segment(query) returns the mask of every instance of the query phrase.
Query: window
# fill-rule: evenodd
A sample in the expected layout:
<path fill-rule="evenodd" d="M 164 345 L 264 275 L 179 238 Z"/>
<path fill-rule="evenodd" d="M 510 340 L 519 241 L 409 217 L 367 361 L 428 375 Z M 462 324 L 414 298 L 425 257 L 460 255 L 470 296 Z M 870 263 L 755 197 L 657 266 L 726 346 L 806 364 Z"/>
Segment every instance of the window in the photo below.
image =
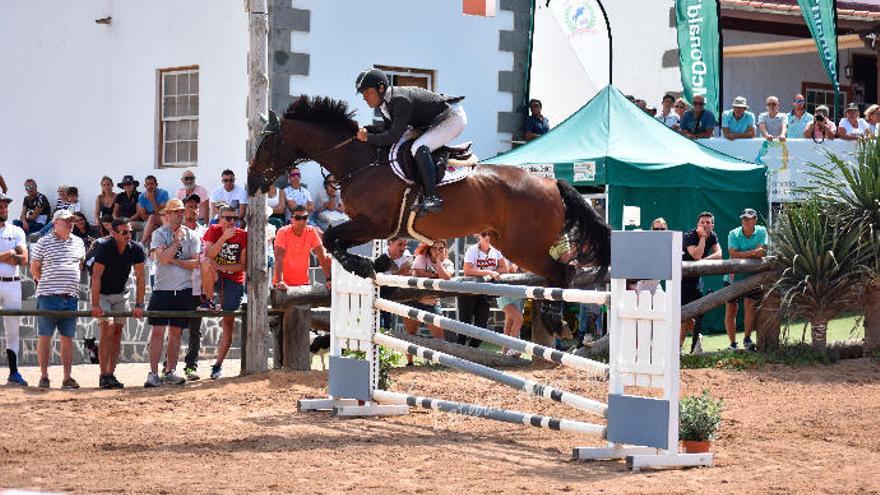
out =
<path fill-rule="evenodd" d="M 828 84 L 804 82 L 802 85 L 802 94 L 804 94 L 806 101 L 806 111 L 814 115 L 816 107 L 823 105 L 828 107 L 832 115 L 832 119 L 836 122 L 843 116 L 843 109 L 852 98 L 851 87 L 841 86 L 840 91 L 840 106 L 838 110 L 838 114 L 835 115 L 835 106 L 834 102 L 835 92 L 832 86 Z"/>
<path fill-rule="evenodd" d="M 198 159 L 199 72 L 198 66 L 163 69 L 159 69 L 159 140 L 158 167 L 185 167 L 197 165 Z"/>
<path fill-rule="evenodd" d="M 390 79 L 391 86 L 415 86 L 434 91 L 435 72 L 433 70 L 408 68 L 376 65 L 375 68 L 379 69 L 386 73 Z"/>

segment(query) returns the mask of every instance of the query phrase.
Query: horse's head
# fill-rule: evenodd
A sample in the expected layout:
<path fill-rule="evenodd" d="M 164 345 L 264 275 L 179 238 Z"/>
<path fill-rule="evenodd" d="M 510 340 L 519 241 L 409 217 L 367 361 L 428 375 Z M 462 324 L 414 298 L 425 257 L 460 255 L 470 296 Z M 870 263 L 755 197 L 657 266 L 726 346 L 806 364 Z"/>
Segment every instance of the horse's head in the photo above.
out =
<path fill-rule="evenodd" d="M 286 168 L 287 164 L 292 163 L 290 157 L 281 158 L 280 154 L 284 146 L 284 142 L 281 130 L 281 125 L 275 113 L 270 110 L 268 120 L 263 130 L 253 158 L 249 166 L 247 184 L 248 194 L 253 195 L 259 189 L 266 193 L 271 185 Z"/>

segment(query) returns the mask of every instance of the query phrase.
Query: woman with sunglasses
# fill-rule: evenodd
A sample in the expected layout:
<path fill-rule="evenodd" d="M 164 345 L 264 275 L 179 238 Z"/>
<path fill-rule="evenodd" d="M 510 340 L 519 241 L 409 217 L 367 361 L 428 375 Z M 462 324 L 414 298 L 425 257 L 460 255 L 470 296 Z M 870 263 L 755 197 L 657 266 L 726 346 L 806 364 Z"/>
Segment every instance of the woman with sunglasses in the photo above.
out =
<path fill-rule="evenodd" d="M 413 262 L 413 276 L 427 278 L 449 280 L 454 273 L 454 265 L 448 257 L 447 244 L 445 240 L 438 240 L 432 246 L 422 243 L 414 250 L 415 258 Z M 424 296 L 409 304 L 413 307 L 434 314 L 441 315 L 438 296 Z M 404 325 L 406 332 L 410 335 L 416 335 L 419 327 L 419 320 L 404 319 Z M 444 329 L 433 325 L 427 325 L 434 339 L 444 339 Z M 413 366 L 413 356 L 407 353 L 407 366 Z"/>
<path fill-rule="evenodd" d="M 112 190 L 114 189 L 112 179 L 107 176 L 102 177 L 100 185 L 101 191 L 96 197 L 94 213 L 94 224 L 101 224 L 101 220 L 103 216 L 108 214 L 112 216 L 115 203 L 116 193 Z"/>
<path fill-rule="evenodd" d="M 809 125 L 813 119 L 813 115 L 806 111 L 806 101 L 803 95 L 798 94 L 793 98 L 792 105 L 792 111 L 787 114 L 786 119 L 786 138 L 803 138 L 807 125 Z"/>
<path fill-rule="evenodd" d="M 325 230 L 330 226 L 336 226 L 349 220 L 349 218 L 344 212 L 344 207 L 338 182 L 332 174 L 325 178 L 323 190 L 318 192 L 316 199 L 315 222 L 320 228 Z"/>

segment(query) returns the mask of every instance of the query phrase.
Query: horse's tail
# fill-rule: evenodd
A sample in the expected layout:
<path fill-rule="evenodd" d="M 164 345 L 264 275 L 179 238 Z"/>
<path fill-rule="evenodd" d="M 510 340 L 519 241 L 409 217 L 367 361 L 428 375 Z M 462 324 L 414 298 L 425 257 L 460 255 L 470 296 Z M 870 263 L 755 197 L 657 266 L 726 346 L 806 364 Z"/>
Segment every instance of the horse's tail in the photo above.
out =
<path fill-rule="evenodd" d="M 610 262 L 610 227 L 576 189 L 567 182 L 562 180 L 557 180 L 557 186 L 565 207 L 565 230 L 576 241 L 580 254 L 585 245 L 589 245 L 588 260 L 600 266 L 608 266 Z"/>

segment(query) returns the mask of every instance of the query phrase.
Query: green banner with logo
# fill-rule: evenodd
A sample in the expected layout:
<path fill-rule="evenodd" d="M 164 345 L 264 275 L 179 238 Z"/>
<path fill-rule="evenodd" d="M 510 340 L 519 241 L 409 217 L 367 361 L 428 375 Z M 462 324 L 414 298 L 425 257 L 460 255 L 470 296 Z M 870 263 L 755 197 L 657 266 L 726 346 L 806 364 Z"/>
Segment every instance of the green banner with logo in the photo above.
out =
<path fill-rule="evenodd" d="M 839 83 L 837 69 L 837 60 L 838 54 L 836 30 L 835 0 L 798 0 L 801 11 L 811 34 L 816 44 L 819 57 L 826 72 L 835 89 L 839 89 Z"/>
<path fill-rule="evenodd" d="M 680 71 L 684 97 L 688 102 L 692 102 L 695 95 L 702 95 L 706 101 L 706 109 L 716 112 L 720 111 L 721 57 L 718 10 L 717 0 L 676 0 L 676 22 L 680 64 Z M 721 114 L 716 113 L 716 119 Z"/>

